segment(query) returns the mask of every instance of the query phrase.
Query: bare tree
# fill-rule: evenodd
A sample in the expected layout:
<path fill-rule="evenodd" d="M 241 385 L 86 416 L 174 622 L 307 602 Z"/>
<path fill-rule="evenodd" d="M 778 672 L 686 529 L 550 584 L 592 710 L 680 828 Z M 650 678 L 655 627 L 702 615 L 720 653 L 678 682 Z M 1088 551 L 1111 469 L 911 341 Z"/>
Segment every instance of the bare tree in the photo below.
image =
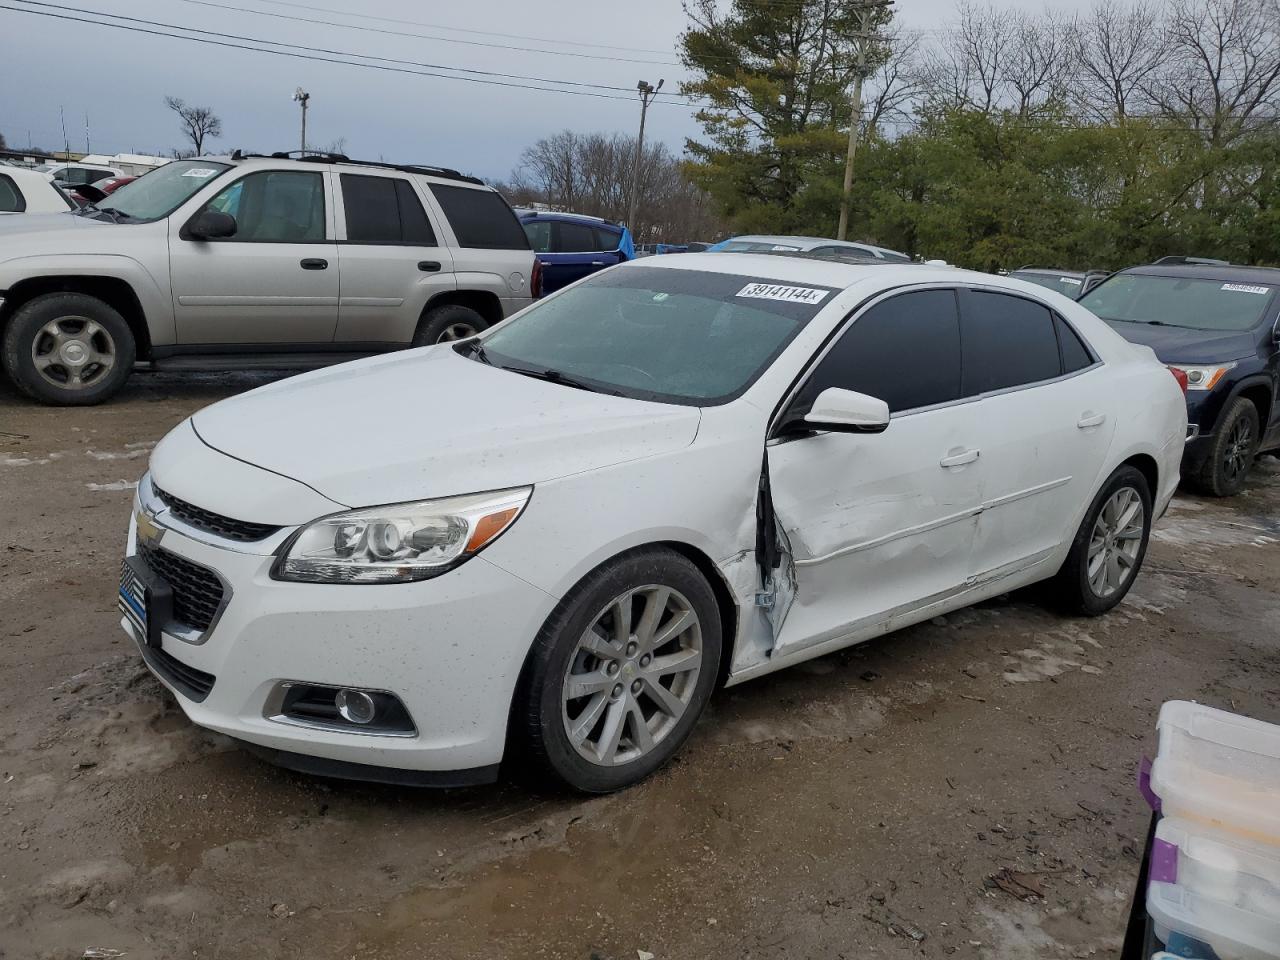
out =
<path fill-rule="evenodd" d="M 1050 13 L 1038 16 L 1020 12 L 1013 15 L 1010 26 L 1013 42 L 1004 59 L 1002 80 L 1012 109 L 1021 117 L 1030 117 L 1046 105 L 1060 102 L 1065 94 L 1066 76 L 1070 68 L 1068 23 Z"/>
<path fill-rule="evenodd" d="M 1167 34 L 1161 23 L 1161 12 L 1151 0 L 1138 0 L 1128 7 L 1107 0 L 1099 0 L 1088 15 L 1074 22 L 1069 56 L 1078 73 L 1073 86 L 1076 102 L 1086 113 L 1098 119 L 1124 123 L 1127 117 L 1150 106 L 1144 91 L 1150 86 L 1166 59 L 1168 52 Z"/>
<path fill-rule="evenodd" d="M 961 0 L 958 9 L 958 21 L 941 42 L 929 51 L 924 68 L 924 75 L 929 99 L 947 106 L 955 106 L 990 113 L 999 110 L 1009 61 L 1015 54 L 1016 40 L 1011 14 L 992 6 L 979 7 L 968 0 Z"/>
<path fill-rule="evenodd" d="M 883 124 L 908 123 L 915 102 L 923 88 L 921 56 L 922 52 L 921 39 L 918 33 L 902 32 L 888 39 L 888 52 L 884 59 L 869 76 L 864 87 L 863 121 L 870 136 Z"/>
<path fill-rule="evenodd" d="M 221 120 L 213 112 L 211 108 L 188 106 L 181 98 L 166 96 L 165 105 L 179 116 L 183 133 L 191 142 L 195 156 L 203 154 L 205 139 L 221 136 L 222 132 Z"/>

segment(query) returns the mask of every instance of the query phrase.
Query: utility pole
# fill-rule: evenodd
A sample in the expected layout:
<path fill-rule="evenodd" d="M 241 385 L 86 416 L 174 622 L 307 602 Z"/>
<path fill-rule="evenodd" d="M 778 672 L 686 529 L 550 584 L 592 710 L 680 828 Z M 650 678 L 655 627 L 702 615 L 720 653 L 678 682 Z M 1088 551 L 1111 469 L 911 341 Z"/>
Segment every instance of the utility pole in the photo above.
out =
<path fill-rule="evenodd" d="M 626 226 L 635 235 L 638 203 L 638 194 L 643 153 L 645 123 L 648 105 L 663 85 L 664 80 L 660 79 L 656 87 L 643 80 L 639 81 L 637 86 L 642 102 L 641 118 L 634 165 Z"/>
<path fill-rule="evenodd" d="M 870 46 L 875 39 L 871 32 L 871 18 L 874 11 L 891 6 L 895 0 L 860 0 L 855 7 L 859 22 L 858 31 L 854 34 L 855 42 L 856 67 L 851 98 L 851 117 L 840 210 L 836 239 L 844 241 L 847 234 L 855 157 L 858 144 L 862 106 L 862 92 Z"/>
<path fill-rule="evenodd" d="M 310 94 L 306 92 L 299 85 L 296 89 L 292 99 L 301 104 L 301 137 L 300 146 L 301 152 L 305 154 L 306 150 L 306 121 L 308 105 Z"/>

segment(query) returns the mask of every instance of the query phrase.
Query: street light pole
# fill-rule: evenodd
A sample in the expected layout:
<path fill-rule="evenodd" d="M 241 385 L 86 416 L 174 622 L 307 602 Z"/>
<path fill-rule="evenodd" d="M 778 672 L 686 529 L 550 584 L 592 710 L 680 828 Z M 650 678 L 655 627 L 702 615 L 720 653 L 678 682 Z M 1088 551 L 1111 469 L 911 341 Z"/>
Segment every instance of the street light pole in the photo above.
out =
<path fill-rule="evenodd" d="M 836 240 L 846 240 L 849 217 L 855 158 L 859 138 L 863 87 L 870 44 L 874 39 L 870 29 L 870 21 L 873 10 L 890 6 L 895 0 L 863 0 L 856 5 L 859 18 L 859 29 L 854 35 L 856 43 L 855 49 L 856 67 L 851 98 L 851 117 L 838 226 Z"/>
<path fill-rule="evenodd" d="M 636 218 L 638 206 L 638 194 L 643 151 L 645 123 L 648 106 L 665 81 L 660 79 L 656 87 L 643 80 L 639 81 L 637 86 L 642 102 L 641 118 L 628 208 L 627 227 L 634 235 L 636 230 Z"/>
<path fill-rule="evenodd" d="M 301 142 L 300 144 L 301 152 L 305 154 L 306 150 L 306 121 L 308 105 L 310 94 L 306 92 L 300 87 L 297 87 L 293 96 L 293 100 L 300 103 L 301 107 Z"/>

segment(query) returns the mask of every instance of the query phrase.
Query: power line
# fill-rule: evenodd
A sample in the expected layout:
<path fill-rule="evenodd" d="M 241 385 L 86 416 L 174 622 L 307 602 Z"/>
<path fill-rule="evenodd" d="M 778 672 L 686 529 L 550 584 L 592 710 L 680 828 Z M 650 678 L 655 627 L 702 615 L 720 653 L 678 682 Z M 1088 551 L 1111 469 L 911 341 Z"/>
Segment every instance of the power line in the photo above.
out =
<path fill-rule="evenodd" d="M 436 72 L 441 69 L 488 74 L 484 71 L 431 65 L 435 70 L 409 69 L 421 65 L 411 61 L 399 61 L 368 55 L 325 50 L 306 46 L 208 31 L 71 7 L 31 0 L 16 0 L 21 3 L 133 21 L 149 25 L 141 26 L 105 21 L 0 3 L 0 9 L 60 20 L 83 23 L 130 32 L 310 61 L 330 63 L 403 74 L 465 81 L 480 84 L 605 99 L 632 101 L 630 97 L 584 89 L 564 89 L 558 86 L 541 86 L 504 80 Z M 626 87 L 610 87 L 535 77 L 521 77 L 543 84 L 572 84 L 600 89 L 626 90 Z M 293 47 L 293 51 L 250 45 L 254 43 Z M 384 62 L 370 63 L 341 59 L 348 56 Z M 188 33 L 170 33 L 148 27 L 163 27 Z M 665 102 L 688 107 L 688 102 L 670 100 Z M 189 33 L 202 33 L 206 36 L 193 36 Z M 243 39 L 249 43 L 231 42 Z M 500 77 L 516 75 L 493 74 Z M 336 54 L 332 56 L 319 55 L 325 53 Z"/>

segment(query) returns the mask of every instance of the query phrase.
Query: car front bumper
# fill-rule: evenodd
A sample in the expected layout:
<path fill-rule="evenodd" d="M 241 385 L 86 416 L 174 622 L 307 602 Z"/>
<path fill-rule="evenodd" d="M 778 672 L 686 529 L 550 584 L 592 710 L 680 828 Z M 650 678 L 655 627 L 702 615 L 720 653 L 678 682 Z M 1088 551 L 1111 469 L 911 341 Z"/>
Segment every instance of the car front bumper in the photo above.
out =
<path fill-rule="evenodd" d="M 316 773 L 395 782 L 422 782 L 449 785 L 492 780 L 503 755 L 511 701 L 531 642 L 556 601 L 547 594 L 479 557 L 432 580 L 396 585 L 331 585 L 279 582 L 269 577 L 274 555 L 262 551 L 288 536 L 288 530 L 259 544 L 215 545 L 161 511 L 144 513 L 149 549 L 168 551 L 215 572 L 224 585 L 224 601 L 212 625 L 202 633 L 171 623 L 161 628 L 159 654 L 126 617 L 120 624 L 139 645 L 149 668 L 173 693 L 192 722 L 252 745 L 257 752 L 285 766 Z M 387 691 L 399 698 L 413 720 L 414 732 L 395 735 L 303 725 L 273 717 L 272 695 L 282 681 Z M 212 677 L 212 685 L 201 700 L 183 682 L 183 669 Z M 139 499 L 135 500 L 126 552 L 137 553 Z M 392 771 L 418 771 L 416 778 Z"/>

